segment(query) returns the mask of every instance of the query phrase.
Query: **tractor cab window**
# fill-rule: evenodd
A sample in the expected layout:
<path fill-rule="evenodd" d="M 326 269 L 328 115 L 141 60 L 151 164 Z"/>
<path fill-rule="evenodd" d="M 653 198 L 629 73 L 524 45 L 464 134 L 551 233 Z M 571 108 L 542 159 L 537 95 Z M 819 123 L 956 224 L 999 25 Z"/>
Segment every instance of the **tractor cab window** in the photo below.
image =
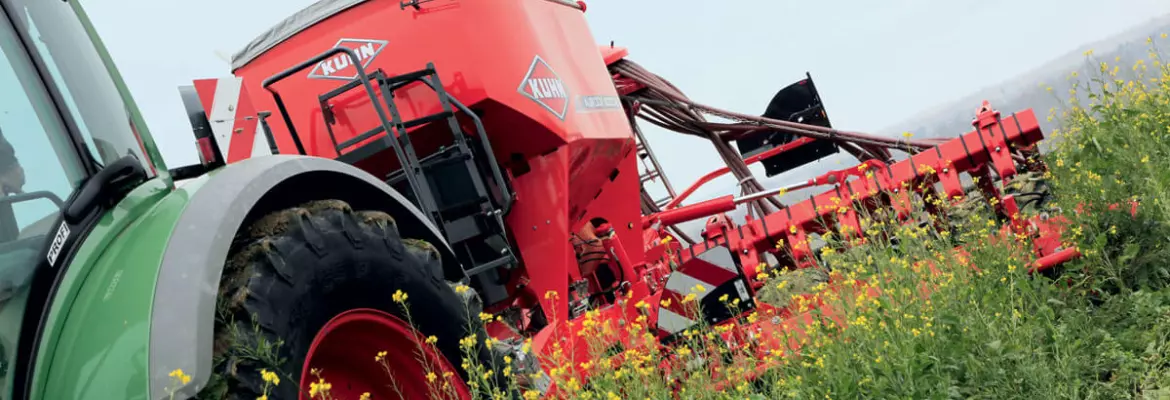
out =
<path fill-rule="evenodd" d="M 11 398 L 16 350 L 28 294 L 28 286 L 34 270 L 41 259 L 41 252 L 53 235 L 54 223 L 60 213 L 61 201 L 68 198 L 80 185 L 86 175 L 79 149 L 87 144 L 78 144 L 71 135 L 28 51 L 7 19 L 0 13 L 0 399 Z"/>
<path fill-rule="evenodd" d="M 118 91 L 117 83 L 108 72 L 100 54 L 73 9 L 73 2 L 29 0 L 3 0 L 8 2 L 7 12 L 19 31 L 27 32 L 27 44 L 42 63 L 45 77 L 60 95 L 59 99 L 66 106 L 67 112 L 94 161 L 100 166 L 130 155 L 142 161 L 149 177 L 154 174 L 129 110 Z"/>

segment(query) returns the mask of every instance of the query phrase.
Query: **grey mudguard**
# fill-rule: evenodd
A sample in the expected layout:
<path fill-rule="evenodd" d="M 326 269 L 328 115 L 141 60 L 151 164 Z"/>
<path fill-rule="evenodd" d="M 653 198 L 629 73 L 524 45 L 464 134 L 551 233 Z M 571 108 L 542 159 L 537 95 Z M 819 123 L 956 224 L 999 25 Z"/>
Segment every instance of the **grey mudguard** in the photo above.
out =
<path fill-rule="evenodd" d="M 215 308 L 220 277 L 233 237 L 255 205 L 271 190 L 282 182 L 306 173 L 333 173 L 361 179 L 385 193 L 387 202 L 395 202 L 413 215 L 414 223 L 424 224 L 432 237 L 419 237 L 436 245 L 445 261 L 455 260 L 453 253 L 433 224 L 403 196 L 369 174 L 348 164 L 324 158 L 288 155 L 276 155 L 249 159 L 229 165 L 214 173 L 194 194 L 179 219 L 163 256 L 153 302 L 149 348 L 150 388 L 151 399 L 167 399 L 166 386 L 171 382 L 168 373 L 180 367 L 192 377 L 192 381 L 175 398 L 187 398 L 193 396 L 208 383 L 212 370 L 212 354 Z M 395 215 L 401 223 L 409 216 Z"/>

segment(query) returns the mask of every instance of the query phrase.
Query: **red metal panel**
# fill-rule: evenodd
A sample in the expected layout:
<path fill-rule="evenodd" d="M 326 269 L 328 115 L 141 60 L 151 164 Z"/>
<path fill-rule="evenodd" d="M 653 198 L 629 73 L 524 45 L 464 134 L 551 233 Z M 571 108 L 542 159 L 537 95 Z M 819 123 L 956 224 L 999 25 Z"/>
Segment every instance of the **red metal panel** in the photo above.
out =
<path fill-rule="evenodd" d="M 546 1 L 437 0 L 404 9 L 395 1 L 370 1 L 347 9 L 291 37 L 233 72 L 242 78 L 258 110 L 278 110 L 272 98 L 261 86 L 261 81 L 333 47 L 344 46 L 355 50 L 367 71 L 394 75 L 420 70 L 433 63 L 447 93 L 480 112 L 496 156 L 515 178 L 516 204 L 507 220 L 534 290 L 542 297 L 545 289 L 564 294 L 566 262 L 572 260 L 568 235 L 570 223 L 582 218 L 603 187 L 613 186 L 609 179 L 632 147 L 632 132 L 604 60 L 580 9 Z M 347 82 L 332 77 L 355 75 L 356 69 L 344 58 L 330 58 L 271 86 L 282 94 L 300 138 L 311 155 L 337 158 L 322 115 L 319 96 Z M 380 125 L 365 92 L 355 89 L 328 102 L 337 122 L 332 128 L 339 143 Z M 441 111 L 436 97 L 430 90 L 417 83 L 397 91 L 395 99 L 405 121 Z M 448 139 L 445 123 L 420 126 L 410 133 L 422 157 Z M 607 201 L 618 221 L 638 216 L 637 186 L 634 180 L 629 197 Z M 391 150 L 356 164 L 379 177 L 400 167 Z M 268 120 L 282 154 L 295 152 L 289 131 L 279 114 Z M 631 256 L 640 261 L 644 246 L 619 234 Z M 624 51 L 615 48 L 608 56 L 620 58 Z"/>
<path fill-rule="evenodd" d="M 570 227 L 564 213 L 567 207 L 568 181 L 563 179 L 550 179 L 550 177 L 562 177 L 567 174 L 568 148 L 563 149 L 530 162 L 531 172 L 513 179 L 513 188 L 519 193 L 512 210 L 506 218 L 511 233 L 518 244 L 523 265 L 523 274 L 529 281 L 527 288 L 537 298 L 546 314 L 551 318 L 554 312 L 561 319 L 567 315 L 567 269 L 575 260 L 569 240 Z M 557 293 L 561 301 L 555 303 L 545 294 L 550 291 Z"/>
<path fill-rule="evenodd" d="M 232 126 L 232 138 L 229 149 L 229 154 L 225 155 L 229 163 L 249 158 L 253 152 L 253 146 L 255 142 L 255 137 L 259 123 L 257 116 L 257 112 L 251 100 L 247 87 L 241 87 L 238 97 L 236 116 L 235 120 Z"/>

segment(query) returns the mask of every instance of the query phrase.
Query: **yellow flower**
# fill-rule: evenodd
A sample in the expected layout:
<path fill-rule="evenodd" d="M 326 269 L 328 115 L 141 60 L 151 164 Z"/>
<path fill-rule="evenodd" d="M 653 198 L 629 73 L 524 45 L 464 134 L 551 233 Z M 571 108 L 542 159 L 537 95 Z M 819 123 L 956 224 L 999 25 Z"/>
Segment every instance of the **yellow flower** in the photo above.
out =
<path fill-rule="evenodd" d="M 312 382 L 310 385 L 310 397 L 315 397 L 319 394 L 324 394 L 329 392 L 331 388 L 331 384 L 327 382 L 320 378 L 317 382 Z"/>
<path fill-rule="evenodd" d="M 396 290 L 396 291 L 392 296 L 393 301 L 394 301 L 398 303 L 403 303 L 407 300 L 408 296 L 408 295 L 400 290 Z"/>
<path fill-rule="evenodd" d="M 169 375 L 170 377 L 175 378 L 184 385 L 190 382 L 191 377 L 185 373 L 182 369 L 174 369 Z"/>
<path fill-rule="evenodd" d="M 376 354 L 375 361 L 378 362 L 384 360 L 387 354 L 387 351 L 381 351 Z"/>
<path fill-rule="evenodd" d="M 466 293 L 469 289 L 469 287 L 465 285 L 461 284 L 459 284 L 454 289 L 456 293 L 461 294 Z"/>
<path fill-rule="evenodd" d="M 490 314 L 485 313 L 481 312 L 478 317 L 483 321 L 488 321 L 492 320 L 493 316 Z"/>
<path fill-rule="evenodd" d="M 359 398 L 359 400 L 370 400 L 371 398 L 371 394 L 368 392 L 364 392 Z"/>
<path fill-rule="evenodd" d="M 427 378 L 428 382 L 434 382 L 436 378 L 437 380 L 437 375 L 433 372 L 428 372 L 426 375 L 426 380 Z"/>
<path fill-rule="evenodd" d="M 276 373 L 268 371 L 267 369 L 261 369 L 262 378 L 265 382 L 270 383 L 275 386 L 279 386 L 280 380 Z"/>
<path fill-rule="evenodd" d="M 426 337 L 425 342 L 428 344 L 433 344 L 437 343 L 437 337 L 433 335 Z"/>
<path fill-rule="evenodd" d="M 525 400 L 536 400 L 540 398 L 541 393 L 535 390 L 528 390 L 524 392 L 523 396 Z"/>
<path fill-rule="evenodd" d="M 474 346 L 476 342 L 476 335 L 472 334 L 460 340 L 460 347 L 469 349 Z"/>

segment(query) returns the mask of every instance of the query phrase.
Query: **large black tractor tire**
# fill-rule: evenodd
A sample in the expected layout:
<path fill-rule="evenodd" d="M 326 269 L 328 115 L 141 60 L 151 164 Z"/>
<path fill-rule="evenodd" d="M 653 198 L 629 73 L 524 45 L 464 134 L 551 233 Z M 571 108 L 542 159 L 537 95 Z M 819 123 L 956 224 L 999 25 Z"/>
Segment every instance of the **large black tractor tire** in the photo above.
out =
<path fill-rule="evenodd" d="M 457 294 L 439 273 L 439 253 L 426 241 L 402 239 L 391 216 L 377 211 L 353 211 L 345 202 L 329 200 L 306 203 L 300 206 L 271 213 L 238 233 L 220 284 L 215 333 L 213 377 L 199 397 L 205 399 L 257 399 L 264 388 L 261 368 L 278 374 L 281 383 L 269 392 L 269 399 L 298 399 L 303 365 L 316 333 L 333 317 L 345 311 L 360 308 L 377 309 L 406 320 L 401 306 L 391 298 L 398 289 L 408 295 L 410 318 L 423 335 L 438 337 L 437 347 L 466 380 L 459 340 L 468 336 L 472 325 L 483 344 L 484 331 L 472 322 L 480 310 L 464 295 Z M 481 364 L 490 362 L 490 352 L 480 344 L 477 356 Z M 369 349 L 370 369 L 380 368 L 374 361 L 378 349 Z M 389 360 L 393 363 L 415 360 Z"/>

